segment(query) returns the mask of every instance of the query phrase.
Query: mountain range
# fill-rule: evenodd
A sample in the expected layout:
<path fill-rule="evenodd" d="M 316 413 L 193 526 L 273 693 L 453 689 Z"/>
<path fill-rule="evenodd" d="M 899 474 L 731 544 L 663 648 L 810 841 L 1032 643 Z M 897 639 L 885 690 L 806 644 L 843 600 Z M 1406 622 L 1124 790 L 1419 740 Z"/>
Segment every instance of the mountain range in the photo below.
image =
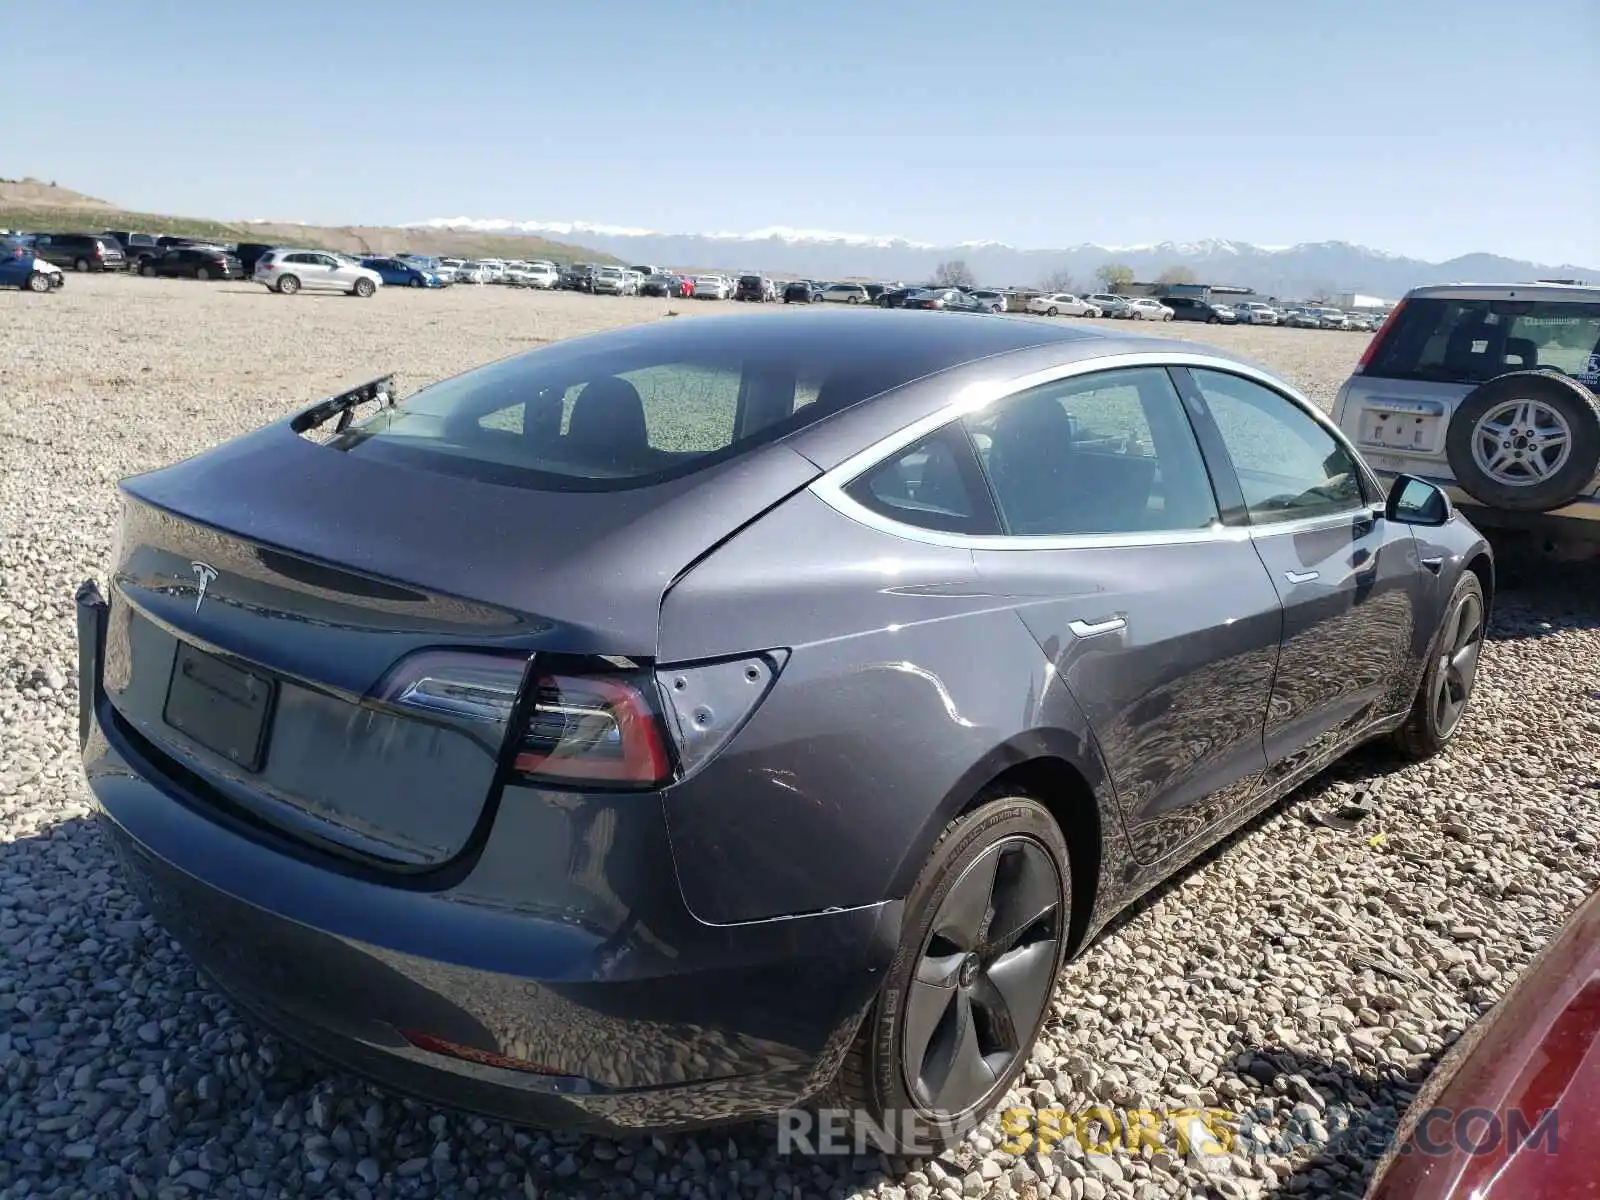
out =
<path fill-rule="evenodd" d="M 1081 290 L 1095 288 L 1095 270 L 1111 262 L 1128 266 L 1138 281 L 1149 281 L 1170 268 L 1185 268 L 1201 283 L 1247 285 L 1265 294 L 1286 297 L 1329 296 L 1346 291 L 1393 299 L 1413 286 L 1463 281 L 1497 283 L 1547 278 L 1600 279 L 1600 269 L 1535 263 L 1486 253 L 1472 253 L 1436 263 L 1335 240 L 1271 248 L 1222 239 L 1127 246 L 1081 244 L 1058 248 L 1022 248 L 991 240 L 943 246 L 897 238 L 775 227 L 744 233 L 675 234 L 640 228 L 582 223 L 455 217 L 416 222 L 411 228 L 511 235 L 540 235 L 591 247 L 630 263 L 657 263 L 681 270 L 756 271 L 830 279 L 859 278 L 913 282 L 928 280 L 941 262 L 963 259 L 981 284 L 993 286 L 1037 286 L 1058 272 L 1065 272 Z"/>

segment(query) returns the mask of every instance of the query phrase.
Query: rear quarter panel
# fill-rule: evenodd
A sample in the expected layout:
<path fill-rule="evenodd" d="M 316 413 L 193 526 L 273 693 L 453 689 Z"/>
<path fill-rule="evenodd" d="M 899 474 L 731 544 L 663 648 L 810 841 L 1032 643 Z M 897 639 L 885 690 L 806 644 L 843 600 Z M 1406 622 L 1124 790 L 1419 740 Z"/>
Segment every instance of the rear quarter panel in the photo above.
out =
<path fill-rule="evenodd" d="M 853 522 L 808 492 L 800 492 L 710 555 L 669 591 L 662 609 L 661 661 L 689 661 L 786 646 L 792 652 L 772 691 L 730 743 L 697 774 L 665 791 L 663 800 L 684 900 L 701 920 L 722 924 L 867 904 L 905 895 L 942 828 L 1006 767 L 1040 756 L 1059 757 L 1079 770 L 1099 797 L 1099 828 L 1121 839 L 1121 828 L 1087 724 L 1012 607 L 982 587 L 968 551 L 904 541 Z"/>

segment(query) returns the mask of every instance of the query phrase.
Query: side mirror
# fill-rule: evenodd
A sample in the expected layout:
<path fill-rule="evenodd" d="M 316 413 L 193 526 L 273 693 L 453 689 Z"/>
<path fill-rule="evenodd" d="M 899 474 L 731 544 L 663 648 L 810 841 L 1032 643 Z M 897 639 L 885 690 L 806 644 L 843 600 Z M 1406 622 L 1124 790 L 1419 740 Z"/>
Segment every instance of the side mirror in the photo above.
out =
<path fill-rule="evenodd" d="M 1390 490 L 1385 507 L 1385 518 L 1401 524 L 1438 527 L 1446 524 L 1453 514 L 1453 508 L 1446 492 L 1435 484 L 1414 476 L 1402 475 L 1396 478 Z"/>

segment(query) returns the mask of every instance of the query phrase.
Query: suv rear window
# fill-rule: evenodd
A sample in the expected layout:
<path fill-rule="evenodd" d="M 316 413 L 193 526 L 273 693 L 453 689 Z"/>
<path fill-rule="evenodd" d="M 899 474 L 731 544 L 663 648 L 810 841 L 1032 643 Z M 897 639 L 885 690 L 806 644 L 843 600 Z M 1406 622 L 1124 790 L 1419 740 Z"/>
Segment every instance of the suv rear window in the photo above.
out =
<path fill-rule="evenodd" d="M 1600 381 L 1600 303 L 1539 300 L 1498 300 L 1437 297 L 1408 299 L 1393 320 L 1366 373 L 1377 377 L 1477 384 L 1509 371 L 1539 367 L 1553 368 L 1590 383 Z"/>

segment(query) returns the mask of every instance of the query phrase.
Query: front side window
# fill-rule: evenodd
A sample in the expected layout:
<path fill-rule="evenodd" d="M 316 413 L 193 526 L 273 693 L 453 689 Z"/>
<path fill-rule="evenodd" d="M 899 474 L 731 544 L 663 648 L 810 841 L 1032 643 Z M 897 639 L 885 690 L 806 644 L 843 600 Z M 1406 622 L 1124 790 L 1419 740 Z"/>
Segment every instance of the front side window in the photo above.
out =
<path fill-rule="evenodd" d="M 1031 389 L 965 418 L 1008 535 L 1039 536 L 1196 531 L 1218 520 L 1216 502 L 1197 442 L 1172 381 L 1163 367 L 1142 367 L 1079 376 Z"/>
<path fill-rule="evenodd" d="M 1190 372 L 1219 431 L 1237 474 L 1248 512 L 1253 523 L 1273 523 L 1341 513 L 1361 508 L 1365 501 L 1359 466 L 1350 450 L 1288 397 L 1252 380 L 1222 372 L 1191 368 Z"/>

